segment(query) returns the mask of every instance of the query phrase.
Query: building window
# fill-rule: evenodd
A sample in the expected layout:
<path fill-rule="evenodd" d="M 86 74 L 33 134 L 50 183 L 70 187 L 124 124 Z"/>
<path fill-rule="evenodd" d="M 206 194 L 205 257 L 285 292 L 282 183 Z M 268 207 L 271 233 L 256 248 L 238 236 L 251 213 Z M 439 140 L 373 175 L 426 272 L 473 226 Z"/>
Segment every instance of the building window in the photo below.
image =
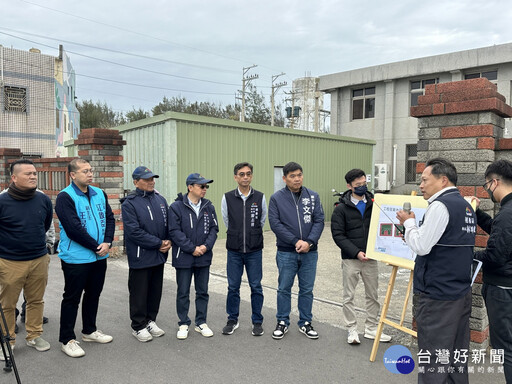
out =
<path fill-rule="evenodd" d="M 417 144 L 410 144 L 406 146 L 406 158 L 405 181 L 407 183 L 416 183 L 416 176 L 417 154 Z"/>
<path fill-rule="evenodd" d="M 438 77 L 433 79 L 419 80 L 411 81 L 410 86 L 411 98 L 410 96 L 411 103 L 410 101 L 410 106 L 417 106 L 418 104 L 418 97 L 422 95 L 424 95 L 425 86 L 431 84 L 437 84 L 439 81 Z"/>
<path fill-rule="evenodd" d="M 5 111 L 14 112 L 27 112 L 27 91 L 25 88 L 6 86 L 4 86 L 4 107 Z"/>
<path fill-rule="evenodd" d="M 368 88 L 358 89 L 352 91 L 353 105 L 353 120 L 359 119 L 374 118 L 375 114 L 375 87 L 370 87 Z"/>
<path fill-rule="evenodd" d="M 485 71 L 481 72 L 469 73 L 465 74 L 465 79 L 486 78 L 492 82 L 496 83 L 497 79 L 497 70 L 493 70 L 495 71 Z"/>

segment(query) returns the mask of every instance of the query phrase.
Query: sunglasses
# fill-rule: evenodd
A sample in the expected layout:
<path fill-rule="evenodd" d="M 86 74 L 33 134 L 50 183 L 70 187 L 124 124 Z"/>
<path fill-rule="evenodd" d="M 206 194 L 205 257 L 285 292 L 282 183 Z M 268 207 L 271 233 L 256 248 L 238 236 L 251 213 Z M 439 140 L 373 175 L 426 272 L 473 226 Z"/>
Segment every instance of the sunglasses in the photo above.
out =
<path fill-rule="evenodd" d="M 199 185 L 201 184 L 196 184 L 199 188 L 204 189 L 208 189 L 209 187 L 209 185 L 207 184 Z"/>

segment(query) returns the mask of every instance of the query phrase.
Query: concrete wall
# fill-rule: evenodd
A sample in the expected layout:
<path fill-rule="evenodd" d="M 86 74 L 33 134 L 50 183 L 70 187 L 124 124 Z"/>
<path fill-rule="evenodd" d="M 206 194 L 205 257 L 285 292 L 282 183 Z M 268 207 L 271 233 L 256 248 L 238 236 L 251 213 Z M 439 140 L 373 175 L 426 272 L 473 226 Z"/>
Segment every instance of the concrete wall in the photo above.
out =
<path fill-rule="evenodd" d="M 512 74 L 512 44 L 501 45 L 410 60 L 321 76 L 319 86 L 320 90 L 331 94 L 331 133 L 353 137 L 374 138 L 377 142 L 375 149 L 375 163 L 387 163 L 391 169 L 393 162 L 393 145 L 397 144 L 396 166 L 396 183 L 391 192 L 396 193 L 406 192 L 414 187 L 414 183 L 405 184 L 406 153 L 406 144 L 416 144 L 418 131 L 416 120 L 410 116 L 410 81 L 438 78 L 440 83 L 463 80 L 465 74 L 487 70 L 498 70 L 497 86 L 499 91 L 510 103 Z M 370 119 L 352 120 L 352 90 L 372 86 L 376 87 L 376 96 L 375 117 Z M 505 125 L 504 137 L 509 137 L 512 130 L 512 122 L 506 120 Z M 391 182 L 394 176 L 390 174 Z"/>

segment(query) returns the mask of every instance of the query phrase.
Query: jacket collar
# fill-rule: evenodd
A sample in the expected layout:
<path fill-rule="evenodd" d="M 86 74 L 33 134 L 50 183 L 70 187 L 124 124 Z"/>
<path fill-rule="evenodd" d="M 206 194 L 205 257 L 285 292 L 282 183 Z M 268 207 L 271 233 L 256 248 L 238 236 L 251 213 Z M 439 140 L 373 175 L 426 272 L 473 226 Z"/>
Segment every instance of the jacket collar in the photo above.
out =
<path fill-rule="evenodd" d="M 235 190 L 235 195 L 236 197 L 240 197 L 243 195 L 240 192 L 239 188 L 237 187 Z M 247 197 L 251 196 L 254 192 L 253 188 L 251 186 L 250 189 L 248 196 L 247 194 Z"/>
<path fill-rule="evenodd" d="M 72 187 L 77 194 L 77 195 L 82 196 L 86 196 L 86 194 L 79 189 L 73 181 L 71 183 Z M 97 195 L 96 191 L 88 186 L 88 193 L 89 197 L 91 197 Z"/>

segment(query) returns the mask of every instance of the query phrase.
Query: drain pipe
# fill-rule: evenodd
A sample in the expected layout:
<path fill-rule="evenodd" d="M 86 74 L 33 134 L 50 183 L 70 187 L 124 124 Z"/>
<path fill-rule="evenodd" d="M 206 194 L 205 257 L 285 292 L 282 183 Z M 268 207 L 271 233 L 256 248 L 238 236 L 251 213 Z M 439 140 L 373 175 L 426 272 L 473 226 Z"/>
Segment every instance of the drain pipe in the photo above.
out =
<path fill-rule="evenodd" d="M 394 187 L 396 186 L 396 182 L 397 162 L 397 144 L 394 144 L 393 147 L 393 174 L 392 187 Z"/>

